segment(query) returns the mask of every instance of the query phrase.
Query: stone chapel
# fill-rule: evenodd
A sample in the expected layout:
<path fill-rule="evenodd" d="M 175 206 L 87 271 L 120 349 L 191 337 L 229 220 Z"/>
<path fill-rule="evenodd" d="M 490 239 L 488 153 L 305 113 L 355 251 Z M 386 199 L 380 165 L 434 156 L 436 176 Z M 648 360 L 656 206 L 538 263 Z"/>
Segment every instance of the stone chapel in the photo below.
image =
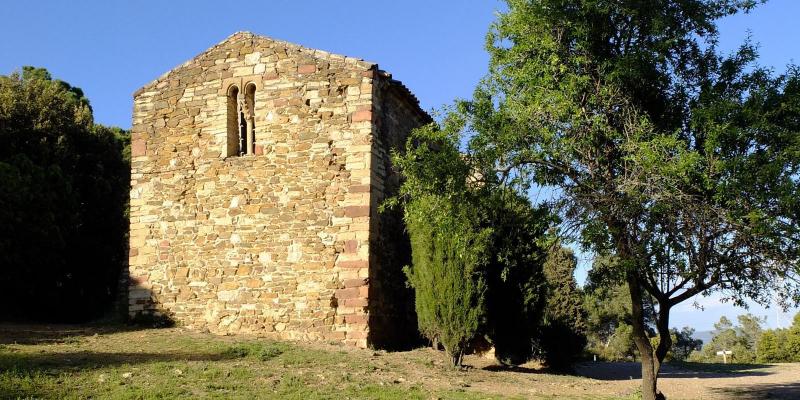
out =
<path fill-rule="evenodd" d="M 251 333 L 284 339 L 341 342 L 357 346 L 391 347 L 417 335 L 412 296 L 401 270 L 410 260 L 410 247 L 398 212 L 379 213 L 378 205 L 398 188 L 398 178 L 391 165 L 390 149 L 402 149 L 410 130 L 431 121 L 411 92 L 374 63 L 312 49 L 240 31 L 134 92 L 130 210 L 130 245 L 127 301 L 130 318 L 170 318 L 183 326 L 219 333 Z"/>

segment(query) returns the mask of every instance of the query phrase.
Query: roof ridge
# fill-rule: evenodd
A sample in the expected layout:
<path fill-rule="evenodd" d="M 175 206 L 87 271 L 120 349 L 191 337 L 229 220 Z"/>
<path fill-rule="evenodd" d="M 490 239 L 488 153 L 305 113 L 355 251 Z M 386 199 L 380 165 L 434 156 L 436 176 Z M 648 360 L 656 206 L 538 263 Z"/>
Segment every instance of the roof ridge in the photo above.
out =
<path fill-rule="evenodd" d="M 142 86 L 133 93 L 134 98 L 164 80 L 176 71 L 191 64 L 210 52 L 231 41 L 238 37 L 246 38 L 267 40 L 287 48 L 292 48 L 316 58 L 336 62 L 340 62 L 353 65 L 359 65 L 364 68 L 369 68 L 379 65 L 374 62 L 367 61 L 362 58 L 353 57 L 312 48 L 283 40 L 277 39 L 264 35 L 256 34 L 250 31 L 237 31 L 186 61 L 170 69 L 151 81 Z"/>

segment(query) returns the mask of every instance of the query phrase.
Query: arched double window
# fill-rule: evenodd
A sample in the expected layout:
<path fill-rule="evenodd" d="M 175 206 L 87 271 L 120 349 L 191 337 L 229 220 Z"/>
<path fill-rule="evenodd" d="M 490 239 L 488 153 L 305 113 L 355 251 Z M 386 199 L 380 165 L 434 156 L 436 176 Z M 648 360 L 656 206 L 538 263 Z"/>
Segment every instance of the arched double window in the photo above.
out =
<path fill-rule="evenodd" d="M 227 156 L 235 156 L 250 155 L 254 154 L 254 145 L 255 119 L 254 117 L 256 84 L 251 83 L 247 83 L 243 93 L 237 85 L 231 85 L 228 90 L 227 95 Z"/>

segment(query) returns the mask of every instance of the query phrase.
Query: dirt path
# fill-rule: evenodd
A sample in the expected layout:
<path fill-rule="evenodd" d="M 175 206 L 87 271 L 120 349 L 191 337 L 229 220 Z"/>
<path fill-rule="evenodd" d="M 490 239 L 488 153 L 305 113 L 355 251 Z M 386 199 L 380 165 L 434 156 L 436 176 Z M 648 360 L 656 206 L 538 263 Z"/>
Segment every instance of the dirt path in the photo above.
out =
<path fill-rule="evenodd" d="M 800 399 L 800 364 L 777 364 L 758 366 L 738 366 L 709 365 L 707 370 L 701 371 L 669 365 L 664 367 L 658 384 L 662 392 L 670 399 Z M 621 391 L 626 387 L 640 385 L 640 365 L 636 363 L 585 363 L 579 366 L 578 371 L 581 375 L 598 380 L 599 385 L 607 386 L 613 391 Z"/>

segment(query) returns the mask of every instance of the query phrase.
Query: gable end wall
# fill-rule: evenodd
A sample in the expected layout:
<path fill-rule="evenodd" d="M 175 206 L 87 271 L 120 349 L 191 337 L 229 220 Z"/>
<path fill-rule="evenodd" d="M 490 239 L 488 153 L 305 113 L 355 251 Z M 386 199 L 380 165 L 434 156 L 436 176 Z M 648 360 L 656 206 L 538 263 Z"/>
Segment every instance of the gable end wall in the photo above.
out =
<path fill-rule="evenodd" d="M 129 313 L 132 318 L 166 317 L 188 327 L 219 333 L 255 333 L 287 339 L 339 341 L 363 347 L 367 345 L 371 242 L 370 231 L 375 209 L 372 168 L 375 157 L 373 147 L 375 66 L 362 61 L 313 51 L 246 34 L 237 34 L 139 91 L 134 100 L 130 218 L 130 264 Z M 244 80 L 257 82 L 255 128 L 256 156 L 226 157 L 226 85 Z"/>

